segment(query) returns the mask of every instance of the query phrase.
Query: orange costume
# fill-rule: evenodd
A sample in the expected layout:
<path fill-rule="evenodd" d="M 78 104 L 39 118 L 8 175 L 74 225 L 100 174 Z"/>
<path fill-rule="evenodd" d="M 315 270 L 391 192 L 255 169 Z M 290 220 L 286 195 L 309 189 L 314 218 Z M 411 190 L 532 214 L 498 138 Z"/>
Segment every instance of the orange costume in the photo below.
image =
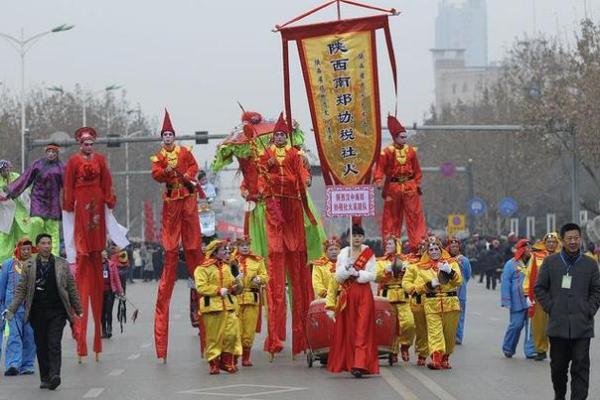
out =
<path fill-rule="evenodd" d="M 186 148 L 174 144 L 170 146 L 163 146 L 155 156 L 151 157 L 152 165 L 152 178 L 158 182 L 166 184 L 163 196 L 162 227 L 162 244 L 165 250 L 164 268 L 160 282 L 155 310 L 155 322 L 154 327 L 155 345 L 157 357 L 166 360 L 168 344 L 168 334 L 169 306 L 176 278 L 176 273 L 180 244 L 183 243 L 186 264 L 190 276 L 194 276 L 195 267 L 200 264 L 203 258 L 201 250 L 201 235 L 199 221 L 196 190 L 198 186 L 195 178 L 198 172 L 198 166 L 192 153 Z M 161 133 L 169 132 L 174 133 L 168 113 L 165 109 L 165 116 Z M 169 166 L 172 170 L 167 172 Z"/>
<path fill-rule="evenodd" d="M 93 349 L 97 356 L 102 351 L 101 334 L 101 317 L 103 297 L 103 281 L 101 252 L 106 246 L 107 233 L 105 221 L 105 205 L 112 210 L 117 200 L 112 187 L 112 177 L 106 161 L 103 155 L 96 152 L 92 152 L 87 155 L 83 153 L 74 154 L 68 161 L 65 170 L 63 200 L 63 209 L 68 212 L 74 212 L 74 238 L 76 254 L 76 284 L 82 300 L 83 318 L 76 323 L 75 335 L 77 342 L 77 352 L 79 357 L 87 356 L 87 325 L 88 313 L 90 298 L 95 327 Z M 80 143 L 94 141 L 97 135 L 94 129 L 87 127 L 81 127 L 76 132 L 76 138 Z"/>
<path fill-rule="evenodd" d="M 282 350 L 286 335 L 286 313 L 285 286 L 286 268 L 290 280 L 293 299 L 292 308 L 292 330 L 293 334 L 292 353 L 296 355 L 307 348 L 304 323 L 313 294 L 310 271 L 306 264 L 307 258 L 303 212 L 307 211 L 311 220 L 315 221 L 304 202 L 305 184 L 310 177 L 298 150 L 288 145 L 280 147 L 271 145 L 259 159 L 266 173 L 260 174 L 258 184 L 259 193 L 265 198 L 266 212 L 266 226 L 268 246 L 268 272 L 269 280 L 267 288 L 268 314 L 268 335 L 265 341 L 264 349 L 272 355 Z M 289 136 L 291 132 L 281 113 L 273 132 L 284 132 Z"/>
<path fill-rule="evenodd" d="M 420 186 L 422 175 L 415 148 L 405 144 L 401 145 L 396 143 L 396 137 L 407 130 L 391 115 L 388 118 L 388 128 L 394 139 L 395 143 L 385 148 L 382 152 L 378 161 L 374 178 L 376 185 L 381 186 L 385 177 L 382 193 L 384 200 L 384 208 L 382 222 L 382 237 L 389 235 L 400 237 L 402 233 L 402 225 L 405 218 L 410 246 L 413 250 L 417 248 L 420 238 L 426 234 L 425 220 L 422 207 Z"/>

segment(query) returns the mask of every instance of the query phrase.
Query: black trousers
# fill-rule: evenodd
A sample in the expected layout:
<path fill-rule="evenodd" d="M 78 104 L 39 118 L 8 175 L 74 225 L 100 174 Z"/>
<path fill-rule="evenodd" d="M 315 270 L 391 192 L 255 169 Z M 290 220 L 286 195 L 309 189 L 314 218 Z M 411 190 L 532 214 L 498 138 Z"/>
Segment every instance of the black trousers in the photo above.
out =
<path fill-rule="evenodd" d="M 101 320 L 103 334 L 112 334 L 113 309 L 115 297 L 114 293 L 111 291 L 104 291 L 103 296 L 103 304 Z"/>
<path fill-rule="evenodd" d="M 497 279 L 497 273 L 495 269 L 490 269 L 492 270 L 486 270 L 485 274 L 486 276 L 486 289 L 490 289 L 490 285 L 493 291 L 496 289 Z"/>
<path fill-rule="evenodd" d="M 567 388 L 569 365 L 570 362 L 571 386 L 571 400 L 583 400 L 588 398 L 590 362 L 589 352 L 590 342 L 590 338 L 574 339 L 567 339 L 550 337 L 550 356 L 551 376 L 555 394 L 555 399 L 565 399 Z"/>
<path fill-rule="evenodd" d="M 63 331 L 66 323 L 67 317 L 66 311 L 62 308 L 58 309 L 36 309 L 31 310 L 30 316 L 29 320 L 33 329 L 41 381 L 46 382 L 52 377 L 56 375 L 60 376 L 62 353 L 61 346 Z"/>

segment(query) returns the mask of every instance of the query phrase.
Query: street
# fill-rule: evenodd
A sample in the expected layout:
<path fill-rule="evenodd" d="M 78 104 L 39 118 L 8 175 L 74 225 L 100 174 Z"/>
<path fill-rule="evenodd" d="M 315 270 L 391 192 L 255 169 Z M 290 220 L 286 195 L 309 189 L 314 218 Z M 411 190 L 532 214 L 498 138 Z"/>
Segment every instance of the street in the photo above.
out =
<path fill-rule="evenodd" d="M 90 356 L 81 366 L 76 363 L 75 344 L 67 326 L 63 339 L 62 385 L 54 392 L 40 390 L 36 363 L 36 376 L 0 377 L 0 399 L 12 400 L 45 398 L 68 399 L 96 398 L 101 399 L 169 399 L 182 400 L 235 399 L 256 400 L 285 399 L 351 399 L 458 400 L 551 399 L 553 395 L 550 379 L 549 361 L 537 362 L 524 359 L 521 342 L 517 354 L 511 359 L 506 359 L 501 352 L 501 343 L 508 317 L 507 312 L 499 307 L 499 291 L 488 291 L 473 279 L 469 285 L 467 324 L 464 344 L 458 347 L 451 360 L 454 368 L 449 371 L 432 371 L 414 365 L 416 357 L 411 353 L 411 362 L 388 368 L 386 360 L 381 360 L 381 375 L 358 380 L 347 374 L 330 374 L 316 362 L 314 368 L 308 368 L 305 357 L 300 356 L 293 362 L 288 348 L 270 364 L 261 349 L 265 330 L 257 339 L 253 353 L 254 367 L 240 369 L 239 374 L 210 376 L 206 362 L 199 357 L 199 338 L 189 322 L 189 289 L 181 279 L 176 285 L 171 308 L 170 343 L 168 364 L 160 364 L 155 357 L 153 339 L 153 311 L 157 288 L 156 283 L 139 282 L 127 286 L 129 298 L 140 307 L 140 316 L 136 324 L 128 323 L 123 334 L 119 333 L 116 317 L 113 326 L 113 338 L 104 341 L 104 352 L 98 364 Z M 600 349 L 592 340 L 591 357 L 592 365 L 590 399 L 600 398 L 600 371 L 595 367 L 600 361 Z"/>

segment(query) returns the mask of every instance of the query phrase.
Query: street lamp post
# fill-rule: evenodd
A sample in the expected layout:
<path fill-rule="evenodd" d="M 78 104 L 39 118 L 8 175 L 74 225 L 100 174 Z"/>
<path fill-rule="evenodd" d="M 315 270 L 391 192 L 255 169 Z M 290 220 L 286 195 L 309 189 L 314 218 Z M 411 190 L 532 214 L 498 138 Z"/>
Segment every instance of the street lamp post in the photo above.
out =
<path fill-rule="evenodd" d="M 25 167 L 25 144 L 26 122 L 25 91 L 25 55 L 34 44 L 42 37 L 48 34 L 62 32 L 72 29 L 74 25 L 63 24 L 52 29 L 52 30 L 36 34 L 26 39 L 24 37 L 24 32 L 21 28 L 21 38 L 19 39 L 7 34 L 0 33 L 0 37 L 6 39 L 15 50 L 19 53 L 21 60 L 21 124 L 21 170 L 24 171 Z"/>
<path fill-rule="evenodd" d="M 129 143 L 127 141 L 125 144 L 125 167 L 126 173 L 125 178 L 126 194 L 125 198 L 126 204 L 126 223 L 127 229 L 130 229 L 130 185 L 129 162 L 129 152 L 128 147 Z M 140 130 L 130 133 L 126 132 L 126 137 L 132 137 L 145 132 Z"/>

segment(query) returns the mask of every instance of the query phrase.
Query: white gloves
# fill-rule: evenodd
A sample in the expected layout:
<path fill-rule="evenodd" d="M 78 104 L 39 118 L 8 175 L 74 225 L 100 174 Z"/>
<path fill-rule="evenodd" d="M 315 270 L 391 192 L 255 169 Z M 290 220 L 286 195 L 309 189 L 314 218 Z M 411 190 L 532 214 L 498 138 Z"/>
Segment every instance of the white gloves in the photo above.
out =
<path fill-rule="evenodd" d="M 358 276 L 357 281 L 359 283 L 366 283 L 371 281 L 374 280 L 373 274 L 367 271 L 363 270 L 362 270 L 358 272 Z"/>
<path fill-rule="evenodd" d="M 432 288 L 436 288 L 436 287 L 440 286 L 440 282 L 439 281 L 435 276 L 431 281 L 430 283 L 432 287 Z"/>
<path fill-rule="evenodd" d="M 241 270 L 238 272 L 238 276 L 237 274 L 236 279 L 240 279 L 239 280 L 243 279 L 244 275 L 242 271 Z"/>
<path fill-rule="evenodd" d="M 389 273 L 392 272 L 392 263 L 388 263 L 385 268 L 385 271 Z"/>
<path fill-rule="evenodd" d="M 335 320 L 335 311 L 331 310 L 326 310 L 326 314 L 329 319 L 331 320 Z"/>
<path fill-rule="evenodd" d="M 229 294 L 229 290 L 226 288 L 221 288 L 220 291 L 220 296 L 223 297 L 227 296 Z"/>
<path fill-rule="evenodd" d="M 445 262 L 439 267 L 440 271 L 450 274 L 452 270 L 450 265 L 446 262 Z"/>
<path fill-rule="evenodd" d="M 253 278 L 253 282 L 257 285 L 260 285 L 261 283 L 261 278 L 258 276 L 257 276 Z"/>
<path fill-rule="evenodd" d="M 533 306 L 535 303 L 536 302 L 532 302 L 529 297 L 526 297 L 526 303 L 528 308 Z"/>

